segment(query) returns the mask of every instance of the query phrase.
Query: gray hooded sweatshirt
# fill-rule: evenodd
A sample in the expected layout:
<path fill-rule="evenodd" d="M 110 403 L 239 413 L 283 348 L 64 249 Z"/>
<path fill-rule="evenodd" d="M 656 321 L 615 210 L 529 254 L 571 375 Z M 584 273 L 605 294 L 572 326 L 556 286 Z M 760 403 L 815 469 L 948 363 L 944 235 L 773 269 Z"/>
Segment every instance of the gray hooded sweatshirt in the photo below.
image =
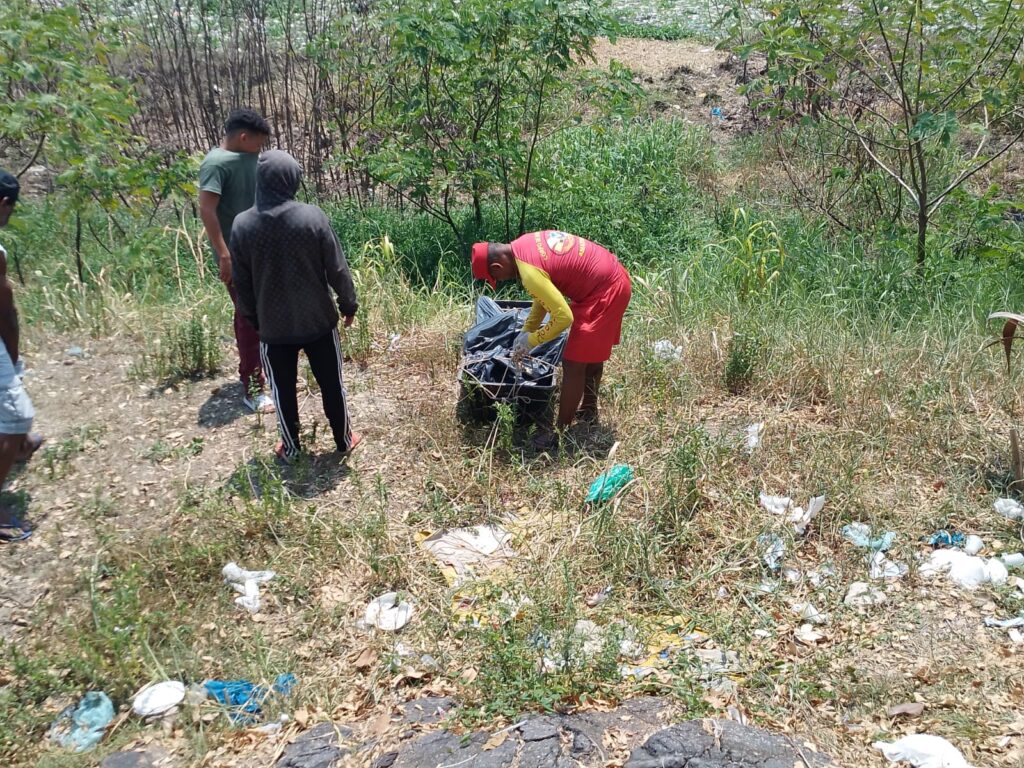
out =
<path fill-rule="evenodd" d="M 358 305 L 352 278 L 339 242 L 326 216 L 318 207 L 294 200 L 302 175 L 299 165 L 286 151 L 272 150 L 262 153 L 257 164 L 256 205 L 235 217 L 229 245 L 238 310 L 258 331 L 261 341 L 268 344 L 302 345 L 318 339 L 336 327 L 340 315 L 355 316 Z M 337 294 L 337 308 L 331 297 L 329 287 Z"/>

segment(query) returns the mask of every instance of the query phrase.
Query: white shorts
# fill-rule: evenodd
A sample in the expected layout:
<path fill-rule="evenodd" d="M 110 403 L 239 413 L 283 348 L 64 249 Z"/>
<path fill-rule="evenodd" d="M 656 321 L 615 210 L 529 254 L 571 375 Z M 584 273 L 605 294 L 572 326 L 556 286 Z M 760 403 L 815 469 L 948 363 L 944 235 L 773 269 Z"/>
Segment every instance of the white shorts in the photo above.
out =
<path fill-rule="evenodd" d="M 0 339 L 0 434 L 9 435 L 25 435 L 31 431 L 35 414 L 33 405 L 22 383 L 20 372 L 15 367 L 4 343 Z"/>

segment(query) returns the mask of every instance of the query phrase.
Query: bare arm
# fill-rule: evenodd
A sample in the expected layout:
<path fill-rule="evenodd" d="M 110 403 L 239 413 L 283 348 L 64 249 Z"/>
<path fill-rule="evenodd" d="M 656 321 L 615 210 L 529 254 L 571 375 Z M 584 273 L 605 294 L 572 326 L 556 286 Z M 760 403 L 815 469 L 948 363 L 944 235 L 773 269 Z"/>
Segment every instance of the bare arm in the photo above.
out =
<path fill-rule="evenodd" d="M 14 294 L 7 275 L 7 262 L 5 252 L 0 248 L 0 336 L 8 352 L 13 363 L 17 363 L 19 359 L 20 328 L 18 315 L 14 300 Z"/>
<path fill-rule="evenodd" d="M 221 195 L 202 189 L 199 194 L 200 216 L 205 228 L 212 247 L 217 257 L 220 270 L 220 279 L 226 284 L 231 284 L 231 257 L 228 245 L 225 241 L 217 214 L 217 209 Z"/>

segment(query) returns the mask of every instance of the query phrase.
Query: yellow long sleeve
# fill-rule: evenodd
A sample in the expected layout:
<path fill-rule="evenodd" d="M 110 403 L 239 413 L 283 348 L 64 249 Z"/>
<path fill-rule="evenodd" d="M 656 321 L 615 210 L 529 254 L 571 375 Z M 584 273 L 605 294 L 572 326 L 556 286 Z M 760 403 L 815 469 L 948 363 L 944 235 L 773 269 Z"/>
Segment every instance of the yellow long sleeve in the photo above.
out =
<path fill-rule="evenodd" d="M 573 314 L 563 295 L 554 285 L 546 272 L 517 259 L 516 261 L 523 286 L 533 299 L 533 307 L 523 329 L 529 334 L 528 343 L 533 347 L 556 338 L 573 324 Z M 539 327 L 545 313 L 550 318 L 543 327 Z"/>

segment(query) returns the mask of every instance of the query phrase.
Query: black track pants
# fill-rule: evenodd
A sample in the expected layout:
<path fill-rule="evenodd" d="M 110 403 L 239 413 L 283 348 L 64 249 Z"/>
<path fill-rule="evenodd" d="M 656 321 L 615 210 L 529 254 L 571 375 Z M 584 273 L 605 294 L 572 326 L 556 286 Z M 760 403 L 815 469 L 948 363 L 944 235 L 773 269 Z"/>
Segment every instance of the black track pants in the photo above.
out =
<path fill-rule="evenodd" d="M 342 354 L 338 331 L 335 329 L 314 341 L 303 345 L 292 345 L 260 343 L 260 352 L 264 371 L 271 388 L 286 456 L 293 457 L 300 453 L 300 426 L 297 397 L 297 373 L 299 351 L 305 352 L 313 374 L 321 390 L 324 412 L 331 426 L 337 449 L 343 452 L 350 450 L 352 435 L 342 373 Z"/>

